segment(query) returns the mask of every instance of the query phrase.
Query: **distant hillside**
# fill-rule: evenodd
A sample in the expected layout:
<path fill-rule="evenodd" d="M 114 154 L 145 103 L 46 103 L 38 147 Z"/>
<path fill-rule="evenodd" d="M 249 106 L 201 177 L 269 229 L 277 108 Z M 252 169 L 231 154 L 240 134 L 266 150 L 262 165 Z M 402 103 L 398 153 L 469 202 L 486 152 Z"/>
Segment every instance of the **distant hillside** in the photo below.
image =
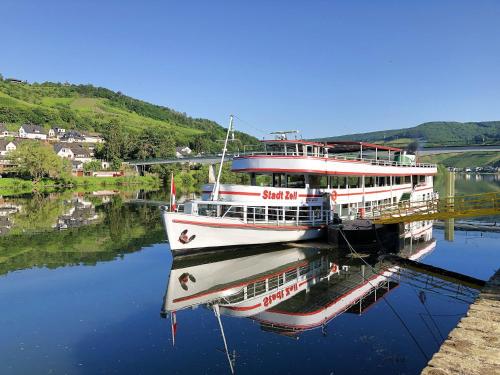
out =
<path fill-rule="evenodd" d="M 190 145 L 201 149 L 198 151 L 218 151 L 222 148 L 219 140 L 225 136 L 225 129 L 212 120 L 193 118 L 169 108 L 148 103 L 105 88 L 91 86 L 45 82 L 41 83 L 12 82 L 2 79 L 0 74 L 0 122 L 6 123 L 11 130 L 17 130 L 20 124 L 27 123 L 39 124 L 47 128 L 54 126 L 105 133 L 110 123 L 116 125 L 127 134 L 137 135 L 146 129 L 162 135 L 168 134 L 174 141 L 177 146 Z M 244 133 L 237 132 L 237 137 L 244 144 L 254 143 L 256 139 Z"/>
<path fill-rule="evenodd" d="M 480 144 L 500 144 L 500 121 L 489 121 L 487 122 L 469 122 L 465 123 L 457 122 L 428 122 L 414 127 L 401 129 L 377 131 L 373 132 L 352 134 L 334 137 L 320 138 L 325 141 L 334 140 L 350 140 L 371 142 L 384 143 L 399 146 L 404 146 L 416 139 L 418 139 L 423 147 L 446 146 L 458 146 Z"/>

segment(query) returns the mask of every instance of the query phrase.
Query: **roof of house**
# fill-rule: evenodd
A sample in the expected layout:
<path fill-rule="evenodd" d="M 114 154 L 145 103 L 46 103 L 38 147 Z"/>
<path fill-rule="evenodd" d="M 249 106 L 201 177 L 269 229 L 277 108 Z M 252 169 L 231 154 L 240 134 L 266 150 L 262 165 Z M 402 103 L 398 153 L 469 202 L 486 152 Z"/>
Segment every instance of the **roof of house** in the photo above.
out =
<path fill-rule="evenodd" d="M 79 144 L 73 144 L 68 147 L 72 150 L 72 151 L 74 155 L 80 155 L 84 157 L 89 157 L 90 155 L 90 151 L 85 147 Z"/>
<path fill-rule="evenodd" d="M 46 133 L 43 127 L 39 125 L 29 124 L 24 124 L 20 127 L 23 128 L 26 133 L 37 134 L 46 134 Z"/>
<path fill-rule="evenodd" d="M 85 137 L 80 133 L 76 131 L 72 130 L 68 131 L 67 131 L 62 135 L 61 140 L 64 140 L 72 138 L 75 139 L 79 139 L 83 140 Z"/>
<path fill-rule="evenodd" d="M 11 143 L 5 140 L 1 139 L 0 140 L 0 150 L 6 150 L 6 147 L 8 143 Z"/>
<path fill-rule="evenodd" d="M 64 149 L 68 149 L 72 151 L 73 152 L 69 146 L 67 144 L 55 143 L 53 146 L 55 152 L 58 153 L 64 148 Z"/>
<path fill-rule="evenodd" d="M 19 144 L 15 141 L 8 141 L 4 139 L 0 139 L 0 150 L 6 150 L 6 146 L 11 143 L 12 143 L 17 146 Z"/>

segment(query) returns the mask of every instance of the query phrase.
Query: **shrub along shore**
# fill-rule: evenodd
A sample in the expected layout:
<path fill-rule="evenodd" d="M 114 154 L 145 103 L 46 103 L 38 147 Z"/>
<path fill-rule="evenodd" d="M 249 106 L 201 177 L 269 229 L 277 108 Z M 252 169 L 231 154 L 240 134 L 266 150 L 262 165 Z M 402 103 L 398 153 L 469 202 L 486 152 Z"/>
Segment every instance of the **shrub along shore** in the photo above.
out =
<path fill-rule="evenodd" d="M 79 177 L 73 177 L 62 180 L 44 178 L 36 182 L 18 178 L 0 178 L 0 195 L 6 196 L 11 195 L 27 194 L 35 192 L 51 192 L 61 190 L 94 190 L 123 187 L 146 188 L 153 189 L 161 187 L 161 179 L 155 175 L 146 175 L 144 176 L 131 176 L 109 177 L 93 177 L 89 176 Z"/>

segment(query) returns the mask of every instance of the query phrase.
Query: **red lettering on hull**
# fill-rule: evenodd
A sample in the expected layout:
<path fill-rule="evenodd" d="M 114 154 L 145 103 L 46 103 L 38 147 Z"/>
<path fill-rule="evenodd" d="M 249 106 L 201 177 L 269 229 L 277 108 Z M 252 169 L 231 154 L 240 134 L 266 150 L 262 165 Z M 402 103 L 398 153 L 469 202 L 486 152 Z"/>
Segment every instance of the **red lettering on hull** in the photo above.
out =
<path fill-rule="evenodd" d="M 277 200 L 297 200 L 298 198 L 298 192 L 290 191 L 280 191 L 274 192 L 270 190 L 264 190 L 262 194 L 262 198 L 264 199 Z"/>

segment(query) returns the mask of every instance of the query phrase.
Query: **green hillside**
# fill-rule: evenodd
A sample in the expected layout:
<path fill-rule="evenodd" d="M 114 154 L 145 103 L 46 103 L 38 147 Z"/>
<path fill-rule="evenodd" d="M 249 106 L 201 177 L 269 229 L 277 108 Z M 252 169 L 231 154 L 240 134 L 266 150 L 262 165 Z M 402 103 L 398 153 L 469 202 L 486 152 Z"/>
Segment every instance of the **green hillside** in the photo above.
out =
<path fill-rule="evenodd" d="M 47 128 L 57 126 L 106 134 L 111 132 L 112 127 L 116 137 L 116 129 L 130 137 L 129 143 L 137 143 L 135 137 L 139 137 L 146 132 L 150 139 L 153 135 L 167 136 L 173 140 L 172 146 L 189 145 L 197 151 L 218 151 L 222 148 L 219 140 L 225 136 L 225 129 L 213 121 L 205 119 L 193 118 L 169 108 L 148 103 L 105 88 L 88 85 L 78 85 L 46 82 L 42 83 L 15 83 L 2 79 L 0 74 L 0 122 L 5 123 L 10 130 L 17 130 L 22 123 L 32 123 L 41 125 Z M 236 132 L 236 137 L 244 144 L 255 143 L 255 138 L 243 133 Z M 123 158 L 127 158 L 126 152 L 121 152 Z"/>
<path fill-rule="evenodd" d="M 359 133 L 333 137 L 322 138 L 321 140 L 327 141 L 334 140 L 350 140 L 382 143 L 403 147 L 417 139 L 423 147 L 446 146 L 459 146 L 483 144 L 500 144 L 500 121 L 489 121 L 487 122 L 469 122 L 465 123 L 457 122 L 427 122 L 414 127 L 401 129 L 379 131 L 364 133 Z"/>

